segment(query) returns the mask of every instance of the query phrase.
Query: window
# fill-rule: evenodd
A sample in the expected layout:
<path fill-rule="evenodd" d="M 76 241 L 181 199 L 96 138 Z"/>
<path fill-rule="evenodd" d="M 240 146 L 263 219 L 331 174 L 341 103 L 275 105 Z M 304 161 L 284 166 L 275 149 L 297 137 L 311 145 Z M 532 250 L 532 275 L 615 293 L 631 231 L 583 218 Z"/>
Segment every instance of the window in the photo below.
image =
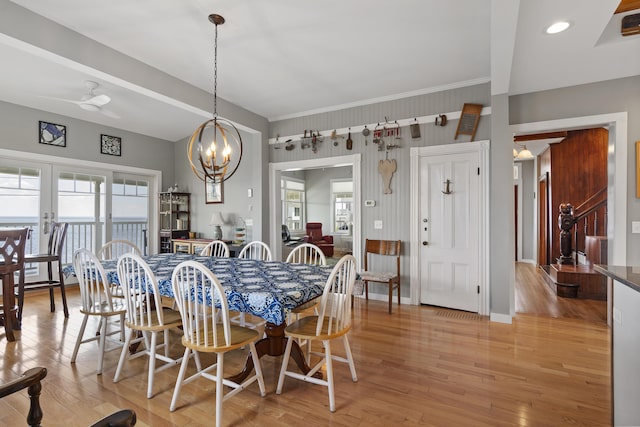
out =
<path fill-rule="evenodd" d="M 146 242 L 146 233 L 148 229 L 149 195 L 149 182 L 146 180 L 116 176 L 113 180 L 112 187 L 112 231 L 111 240 L 121 239 L 128 240 L 135 243 L 145 254 Z"/>
<path fill-rule="evenodd" d="M 303 230 L 303 226 L 306 222 L 305 201 L 305 185 L 304 181 L 298 180 L 291 178 L 283 178 L 281 182 L 282 198 L 283 205 L 282 210 L 283 220 L 282 218 L 282 223 L 286 225 L 292 233 Z"/>
<path fill-rule="evenodd" d="M 343 234 L 350 234 L 353 221 L 353 181 L 349 179 L 347 180 L 331 180 L 331 197 L 333 209 L 332 212 L 332 219 L 333 225 L 332 229 L 334 233 Z"/>

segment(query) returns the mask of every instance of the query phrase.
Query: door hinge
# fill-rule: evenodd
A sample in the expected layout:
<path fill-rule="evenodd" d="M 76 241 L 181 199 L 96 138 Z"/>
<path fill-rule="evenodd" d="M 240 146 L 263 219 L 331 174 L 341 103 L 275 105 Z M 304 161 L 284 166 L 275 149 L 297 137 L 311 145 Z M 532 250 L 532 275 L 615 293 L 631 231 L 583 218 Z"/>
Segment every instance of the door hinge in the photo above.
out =
<path fill-rule="evenodd" d="M 477 175 L 480 175 L 480 169 L 478 166 L 477 171 Z"/>
<path fill-rule="evenodd" d="M 478 284 L 477 289 L 477 293 L 480 294 L 480 287 Z"/>

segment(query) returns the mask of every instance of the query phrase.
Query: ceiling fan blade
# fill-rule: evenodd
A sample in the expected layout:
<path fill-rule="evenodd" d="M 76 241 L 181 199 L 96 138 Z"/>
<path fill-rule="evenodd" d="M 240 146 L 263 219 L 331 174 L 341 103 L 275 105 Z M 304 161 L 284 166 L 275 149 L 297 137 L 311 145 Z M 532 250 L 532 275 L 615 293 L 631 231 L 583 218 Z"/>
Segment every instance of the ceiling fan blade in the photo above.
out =
<path fill-rule="evenodd" d="M 97 95 L 90 98 L 84 101 L 82 101 L 83 103 L 90 104 L 101 107 L 107 104 L 111 101 L 111 99 L 108 95 L 102 94 L 101 95 Z"/>
<path fill-rule="evenodd" d="M 82 102 L 80 101 L 69 99 L 56 97 L 52 97 L 48 96 L 38 95 L 38 97 L 52 100 L 64 102 L 71 103 L 78 105 L 82 104 Z"/>
<path fill-rule="evenodd" d="M 116 119 L 120 119 L 121 117 L 117 114 L 110 110 L 100 109 L 101 113 L 108 117 Z"/>

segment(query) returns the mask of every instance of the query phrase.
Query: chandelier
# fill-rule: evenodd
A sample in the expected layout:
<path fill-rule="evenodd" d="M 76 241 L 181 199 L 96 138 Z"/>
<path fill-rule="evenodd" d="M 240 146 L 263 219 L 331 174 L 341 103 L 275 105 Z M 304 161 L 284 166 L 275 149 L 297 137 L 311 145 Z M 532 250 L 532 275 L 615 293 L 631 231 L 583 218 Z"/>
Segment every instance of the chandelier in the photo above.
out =
<path fill-rule="evenodd" d="M 240 133 L 233 123 L 218 116 L 217 109 L 217 53 L 218 25 L 222 25 L 226 21 L 221 15 L 211 14 L 208 18 L 215 26 L 214 61 L 214 100 L 213 117 L 200 125 L 191 136 L 188 146 L 188 157 L 191 168 L 199 179 L 206 182 L 220 183 L 227 180 L 236 172 L 242 158 L 243 145 Z"/>

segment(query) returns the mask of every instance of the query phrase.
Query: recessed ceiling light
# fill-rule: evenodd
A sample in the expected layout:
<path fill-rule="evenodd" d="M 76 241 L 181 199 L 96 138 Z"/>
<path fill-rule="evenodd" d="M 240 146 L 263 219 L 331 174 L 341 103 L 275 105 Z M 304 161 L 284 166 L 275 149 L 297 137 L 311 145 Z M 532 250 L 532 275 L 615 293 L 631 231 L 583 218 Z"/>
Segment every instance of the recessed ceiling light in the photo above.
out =
<path fill-rule="evenodd" d="M 556 34 L 561 32 L 564 31 L 569 28 L 570 24 L 569 22 L 564 21 L 560 21 L 551 25 L 546 29 L 546 33 L 549 34 Z"/>

